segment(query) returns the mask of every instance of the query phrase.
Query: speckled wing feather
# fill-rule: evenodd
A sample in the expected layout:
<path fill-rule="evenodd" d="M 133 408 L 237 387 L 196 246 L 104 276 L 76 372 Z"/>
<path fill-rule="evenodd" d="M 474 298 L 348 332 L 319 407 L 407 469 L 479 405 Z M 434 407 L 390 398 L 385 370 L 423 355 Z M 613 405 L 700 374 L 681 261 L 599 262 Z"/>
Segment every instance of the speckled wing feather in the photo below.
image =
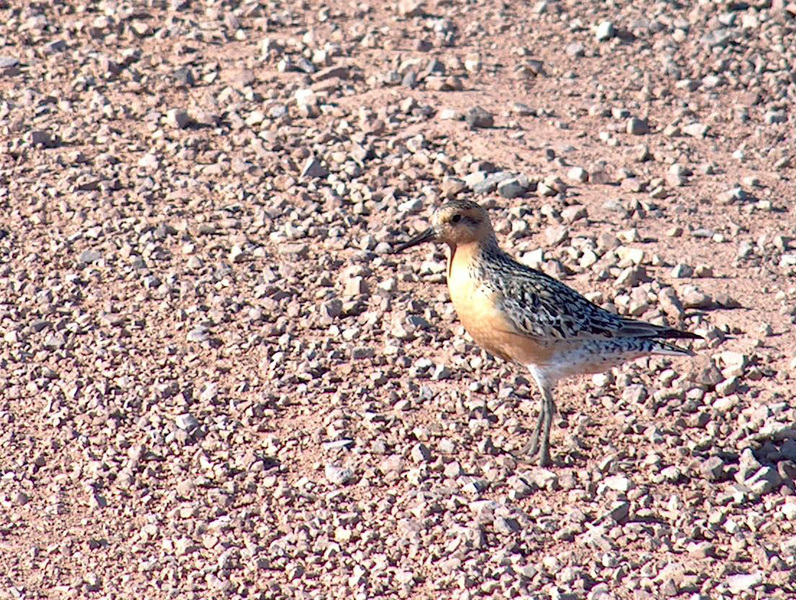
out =
<path fill-rule="evenodd" d="M 697 335 L 671 328 L 620 317 L 600 308 L 566 285 L 547 275 L 517 262 L 500 250 L 498 255 L 490 256 L 490 260 L 482 262 L 484 280 L 501 295 L 501 308 L 516 328 L 516 332 L 534 338 L 565 341 L 573 340 L 630 338 L 665 339 L 699 339 Z"/>

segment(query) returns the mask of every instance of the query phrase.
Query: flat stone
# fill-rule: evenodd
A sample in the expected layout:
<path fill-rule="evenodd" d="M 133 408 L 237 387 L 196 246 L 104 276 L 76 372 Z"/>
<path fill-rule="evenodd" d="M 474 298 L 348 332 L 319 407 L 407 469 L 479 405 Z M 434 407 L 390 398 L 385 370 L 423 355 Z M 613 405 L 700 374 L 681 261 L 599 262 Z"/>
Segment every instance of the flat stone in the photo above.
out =
<path fill-rule="evenodd" d="M 47 148 L 53 148 L 59 146 L 58 138 L 54 136 L 49 132 L 44 130 L 32 130 L 27 135 L 28 142 L 33 146 L 41 146 Z"/>
<path fill-rule="evenodd" d="M 613 475 L 604 479 L 603 484 L 610 489 L 620 492 L 626 493 L 635 487 L 635 485 L 631 479 L 623 475 Z"/>
<path fill-rule="evenodd" d="M 98 250 L 89 249 L 82 252 L 79 257 L 79 262 L 85 264 L 90 264 L 95 262 L 101 259 L 102 255 Z"/>
<path fill-rule="evenodd" d="M 727 578 L 727 585 L 731 593 L 738 594 L 752 589 L 758 586 L 763 582 L 763 574 L 759 572 L 758 573 L 748 574 L 740 574 L 732 575 Z"/>
<path fill-rule="evenodd" d="M 189 331 L 186 337 L 187 341 L 199 343 L 206 341 L 210 339 L 210 334 L 206 327 L 202 326 L 199 326 Z"/>
<path fill-rule="evenodd" d="M 349 67 L 342 65 L 335 65 L 320 70 L 311 77 L 315 82 L 326 81 L 332 79 L 346 80 L 349 76 Z"/>
<path fill-rule="evenodd" d="M 328 171 L 322 164 L 320 160 L 315 157 L 308 157 L 301 171 L 301 176 L 307 178 L 323 178 L 328 175 Z"/>
<path fill-rule="evenodd" d="M 530 188 L 530 184 L 527 177 L 521 176 L 507 179 L 500 182 L 497 187 L 497 191 L 501 197 L 509 199 L 521 197 L 527 194 Z"/>
<path fill-rule="evenodd" d="M 344 485 L 350 482 L 354 477 L 354 473 L 352 469 L 331 464 L 325 465 L 324 473 L 328 482 L 334 485 Z"/>
<path fill-rule="evenodd" d="M 14 69 L 20 65 L 20 60 L 15 57 L 4 56 L 0 56 L 0 71 L 4 72 L 4 74 L 8 74 L 7 72 Z"/>
<path fill-rule="evenodd" d="M 751 477 L 745 480 L 744 484 L 748 486 L 754 492 L 761 495 L 774 491 L 781 484 L 781 478 L 775 467 L 768 466 L 764 466 Z"/>
<path fill-rule="evenodd" d="M 683 127 L 682 132 L 687 135 L 694 138 L 701 139 L 706 137 L 709 130 L 709 126 L 699 123 L 693 123 Z"/>
<path fill-rule="evenodd" d="M 394 473 L 392 472 L 399 473 L 403 470 L 404 465 L 404 461 L 402 457 L 398 455 L 392 455 L 382 460 L 379 465 L 379 469 L 383 474 Z"/>
<path fill-rule="evenodd" d="M 582 205 L 569 205 L 561 211 L 561 216 L 566 223 L 573 223 L 579 220 L 587 218 L 588 214 L 586 207 Z"/>
<path fill-rule="evenodd" d="M 485 174 L 483 178 L 479 182 L 472 185 L 473 192 L 477 194 L 488 194 L 494 192 L 500 183 L 515 178 L 515 175 L 507 171 L 499 171 L 493 173 Z M 465 182 L 468 182 L 468 177 L 465 177 Z M 475 177 L 469 180 L 474 180 L 477 178 Z"/>

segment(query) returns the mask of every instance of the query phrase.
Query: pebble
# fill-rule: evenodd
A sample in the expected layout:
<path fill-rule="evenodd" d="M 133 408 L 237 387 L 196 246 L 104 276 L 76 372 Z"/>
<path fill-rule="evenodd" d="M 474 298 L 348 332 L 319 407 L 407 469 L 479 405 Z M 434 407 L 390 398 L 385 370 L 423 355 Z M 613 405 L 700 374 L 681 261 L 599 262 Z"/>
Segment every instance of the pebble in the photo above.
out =
<path fill-rule="evenodd" d="M 82 252 L 79 257 L 79 262 L 85 264 L 90 264 L 98 261 L 102 258 L 102 254 L 96 250 L 89 249 Z"/>
<path fill-rule="evenodd" d="M 598 25 L 595 33 L 595 37 L 598 42 L 602 42 L 607 41 L 613 38 L 616 34 L 614 26 L 612 22 L 608 21 L 603 21 Z"/>
<path fill-rule="evenodd" d="M 713 304 L 712 298 L 695 286 L 689 285 L 685 285 L 679 294 L 683 307 L 687 309 L 697 308 L 702 309 L 710 308 Z"/>
<path fill-rule="evenodd" d="M 354 473 L 352 469 L 332 464 L 327 464 L 324 469 L 324 473 L 327 481 L 333 485 L 343 486 L 351 482 L 354 478 Z"/>
<path fill-rule="evenodd" d="M 488 194 L 494 192 L 502 182 L 514 180 L 519 181 L 512 173 L 505 171 L 497 171 L 497 172 L 486 174 L 482 172 L 477 172 L 471 177 L 466 177 L 465 182 L 470 186 L 474 193 L 479 194 Z M 484 175 L 477 175 L 481 173 Z M 471 184 L 470 182 L 476 182 Z"/>
<path fill-rule="evenodd" d="M 738 594 L 751 590 L 760 585 L 763 581 L 763 574 L 759 572 L 751 574 L 740 574 L 732 575 L 727 578 L 727 585 L 731 593 Z"/>
<path fill-rule="evenodd" d="M 314 157 L 309 157 L 305 162 L 300 174 L 304 178 L 325 178 L 328 174 L 328 172 L 320 160 Z"/>
<path fill-rule="evenodd" d="M 56 148 L 59 144 L 59 140 L 49 132 L 44 130 L 31 130 L 26 136 L 28 143 L 33 146 L 40 146 L 46 148 Z"/>
<path fill-rule="evenodd" d="M 761 495 L 767 494 L 777 489 L 781 482 L 781 477 L 776 468 L 769 466 L 763 466 L 752 476 L 744 480 L 744 484 L 746 485 L 754 492 Z"/>
<path fill-rule="evenodd" d="M 175 425 L 180 429 L 186 431 L 191 431 L 197 428 L 200 424 L 198 420 L 193 415 L 189 413 L 178 415 L 175 420 Z"/>
<path fill-rule="evenodd" d="M 170 109 L 167 114 L 166 121 L 171 127 L 179 129 L 184 129 L 190 126 L 193 121 L 187 111 L 179 109 Z"/>
<path fill-rule="evenodd" d="M 485 128 L 492 128 L 494 125 L 494 116 L 489 112 L 479 106 L 475 106 L 467 111 L 465 115 L 465 121 L 472 129 Z"/>
<path fill-rule="evenodd" d="M 705 138 L 708 134 L 709 128 L 708 126 L 700 123 L 692 123 L 682 128 L 682 132 L 687 135 L 694 138 L 701 139 Z"/>
<path fill-rule="evenodd" d="M 701 463 L 700 470 L 703 476 L 710 481 L 719 481 L 724 477 L 725 465 L 722 459 L 717 456 L 712 456 Z"/>
<path fill-rule="evenodd" d="M 694 275 L 694 271 L 692 267 L 688 265 L 681 263 L 677 263 L 671 272 L 671 277 L 676 279 L 689 278 Z"/>
<path fill-rule="evenodd" d="M 634 117 L 627 120 L 626 127 L 626 133 L 633 135 L 644 135 L 648 134 L 650 130 L 647 121 L 645 120 Z"/>
<path fill-rule="evenodd" d="M 411 455 L 412 460 L 416 463 L 424 463 L 430 461 L 431 457 L 431 453 L 429 449 L 422 443 L 418 443 L 412 448 Z"/>
<path fill-rule="evenodd" d="M 207 328 L 203 326 L 198 326 L 188 332 L 186 339 L 191 342 L 195 342 L 199 343 L 207 341 L 210 339 L 210 334 Z"/>
<path fill-rule="evenodd" d="M 575 183 L 586 183 L 589 179 L 589 175 L 587 170 L 581 167 L 572 167 L 567 173 L 567 178 L 571 181 Z"/>
<path fill-rule="evenodd" d="M 520 177 L 506 179 L 498 183 L 497 190 L 500 196 L 504 198 L 511 199 L 525 196 L 528 192 L 530 188 L 530 184 L 527 177 L 520 176 Z"/>

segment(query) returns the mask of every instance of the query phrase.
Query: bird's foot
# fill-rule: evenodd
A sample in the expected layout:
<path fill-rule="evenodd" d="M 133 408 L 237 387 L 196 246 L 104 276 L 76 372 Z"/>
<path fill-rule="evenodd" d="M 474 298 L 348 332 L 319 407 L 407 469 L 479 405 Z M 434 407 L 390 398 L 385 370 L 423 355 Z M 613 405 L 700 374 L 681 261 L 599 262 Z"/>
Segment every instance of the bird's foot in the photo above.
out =
<path fill-rule="evenodd" d="M 548 467 L 553 465 L 548 446 L 544 444 L 539 448 L 538 439 L 533 439 L 517 453 L 514 458 L 518 463 L 522 464 L 538 466 L 543 468 Z"/>

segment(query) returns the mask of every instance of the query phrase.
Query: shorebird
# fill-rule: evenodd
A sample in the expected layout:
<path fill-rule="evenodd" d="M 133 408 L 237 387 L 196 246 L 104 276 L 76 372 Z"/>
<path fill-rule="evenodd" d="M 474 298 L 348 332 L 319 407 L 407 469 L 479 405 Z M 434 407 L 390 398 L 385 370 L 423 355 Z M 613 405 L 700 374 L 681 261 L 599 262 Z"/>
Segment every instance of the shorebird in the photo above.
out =
<path fill-rule="evenodd" d="M 618 316 L 596 305 L 571 288 L 544 273 L 519 263 L 500 248 L 485 208 L 472 201 L 454 200 L 439 207 L 433 215 L 430 228 L 404 243 L 395 246 L 394 254 L 427 242 L 440 242 L 448 245 L 447 282 L 451 299 L 461 322 L 474 341 L 493 355 L 527 368 L 539 389 L 541 402 L 537 424 L 529 442 L 521 451 L 528 460 L 538 459 L 539 466 L 550 466 L 550 429 L 555 410 L 554 389 L 558 381 L 568 376 L 601 372 L 629 360 L 652 354 L 675 355 L 693 355 L 692 351 L 667 342 L 672 339 L 702 339 L 693 333 Z"/>

